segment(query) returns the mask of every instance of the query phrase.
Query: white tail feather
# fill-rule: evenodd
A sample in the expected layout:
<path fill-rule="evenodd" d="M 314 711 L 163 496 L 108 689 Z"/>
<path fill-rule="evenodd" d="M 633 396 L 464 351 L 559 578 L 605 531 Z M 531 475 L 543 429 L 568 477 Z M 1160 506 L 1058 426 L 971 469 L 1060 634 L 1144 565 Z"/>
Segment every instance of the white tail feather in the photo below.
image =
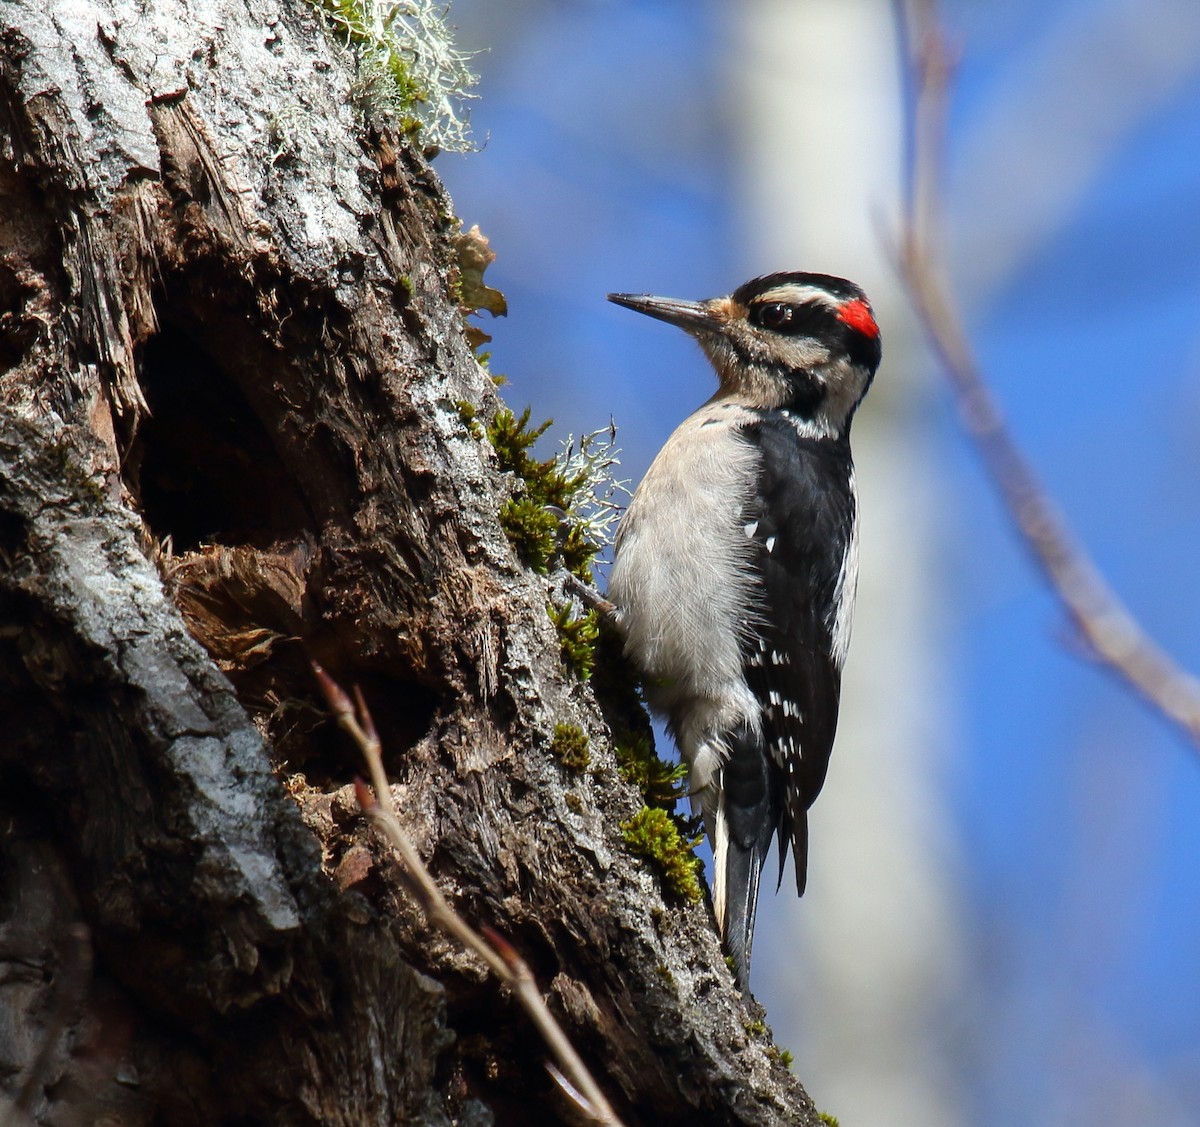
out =
<path fill-rule="evenodd" d="M 724 807 L 724 792 L 720 791 L 712 834 L 713 862 L 713 872 L 712 889 L 714 912 L 722 940 L 727 934 L 726 899 L 727 892 L 726 867 L 728 848 L 728 827 Z"/>

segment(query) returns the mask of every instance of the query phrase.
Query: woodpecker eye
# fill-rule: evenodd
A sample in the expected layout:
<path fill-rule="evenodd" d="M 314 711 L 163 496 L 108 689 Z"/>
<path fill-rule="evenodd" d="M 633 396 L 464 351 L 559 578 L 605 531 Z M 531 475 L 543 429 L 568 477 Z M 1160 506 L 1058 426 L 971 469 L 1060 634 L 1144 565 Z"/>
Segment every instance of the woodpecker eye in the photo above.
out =
<path fill-rule="evenodd" d="M 785 333 L 792 324 L 795 314 L 795 307 L 791 304 L 780 302 L 772 302 L 758 305 L 753 307 L 750 316 L 753 323 L 770 330 Z"/>

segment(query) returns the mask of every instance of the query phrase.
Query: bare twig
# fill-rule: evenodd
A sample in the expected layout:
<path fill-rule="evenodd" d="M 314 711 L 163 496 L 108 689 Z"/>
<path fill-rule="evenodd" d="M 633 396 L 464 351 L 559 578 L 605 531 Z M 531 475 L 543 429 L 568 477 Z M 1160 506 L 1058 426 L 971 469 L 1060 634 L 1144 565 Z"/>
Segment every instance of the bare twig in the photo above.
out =
<path fill-rule="evenodd" d="M 342 728 L 352 737 L 366 761 L 374 795 L 360 779 L 355 782 L 358 801 L 375 826 L 400 855 L 408 889 L 421 906 L 430 922 L 480 957 L 490 970 L 509 988 L 525 1010 L 555 1059 L 547 1065 L 549 1072 L 586 1121 L 599 1127 L 621 1127 L 621 1123 L 566 1035 L 549 1010 L 526 962 L 502 936 L 486 927 L 486 937 L 475 931 L 448 903 L 398 821 L 382 761 L 380 740 L 361 692 L 355 687 L 353 701 L 315 661 L 312 666 L 323 694 Z"/>
<path fill-rule="evenodd" d="M 944 267 L 934 242 L 940 229 L 937 190 L 949 87 L 954 64 L 938 20 L 934 0 L 909 0 L 905 16 L 915 93 L 908 206 L 897 254 L 898 265 L 914 306 L 955 393 L 962 421 L 977 447 L 1024 542 L 1095 655 L 1164 716 L 1183 728 L 1194 744 L 1200 747 L 1200 681 L 1176 665 L 1151 639 L 1106 582 L 1074 537 L 1005 427 L 1003 417 L 971 349 L 963 325 L 944 280 Z"/>

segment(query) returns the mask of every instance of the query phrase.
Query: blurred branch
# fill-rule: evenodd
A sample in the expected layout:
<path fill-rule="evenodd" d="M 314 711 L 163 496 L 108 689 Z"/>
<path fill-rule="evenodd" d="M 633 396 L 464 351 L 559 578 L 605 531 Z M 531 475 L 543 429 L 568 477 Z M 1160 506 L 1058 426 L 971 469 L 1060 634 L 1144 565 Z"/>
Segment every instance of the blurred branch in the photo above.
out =
<path fill-rule="evenodd" d="M 502 936 L 488 928 L 486 937 L 477 932 L 451 908 L 398 821 L 382 760 L 380 740 L 362 694 L 356 687 L 353 701 L 319 665 L 312 663 L 318 683 L 339 724 L 354 740 L 367 764 L 375 797 L 360 779 L 355 785 L 359 805 L 400 856 L 407 888 L 420 905 L 429 921 L 475 954 L 514 993 L 554 1057 L 554 1063 L 547 1062 L 547 1068 L 585 1122 L 600 1127 L 623 1127 L 563 1030 L 549 1010 L 525 961 Z"/>
<path fill-rule="evenodd" d="M 908 198 L 897 254 L 898 267 L 919 318 L 955 393 L 959 412 L 1025 544 L 1097 658 L 1117 674 L 1156 710 L 1184 729 L 1195 746 L 1200 747 L 1200 681 L 1180 668 L 1157 646 L 1115 594 L 1075 538 L 1006 429 L 1004 419 L 971 348 L 945 278 L 945 267 L 936 242 L 942 228 L 938 194 L 948 95 L 954 60 L 937 17 L 935 0 L 908 0 L 903 13 L 914 92 Z"/>

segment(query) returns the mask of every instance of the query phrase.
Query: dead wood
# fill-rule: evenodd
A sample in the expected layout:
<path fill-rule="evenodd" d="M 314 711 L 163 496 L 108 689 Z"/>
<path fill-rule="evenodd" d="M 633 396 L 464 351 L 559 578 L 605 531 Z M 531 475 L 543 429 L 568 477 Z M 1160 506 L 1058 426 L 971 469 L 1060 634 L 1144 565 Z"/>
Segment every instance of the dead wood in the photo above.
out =
<path fill-rule="evenodd" d="M 812 1106 L 754 1023 L 762 1014 L 734 992 L 705 907 L 665 902 L 656 875 L 625 850 L 619 828 L 642 801 L 618 776 L 595 692 L 562 666 L 546 581 L 519 564 L 496 518 L 511 485 L 460 409 L 496 410 L 493 382 L 475 360 L 455 296 L 457 224 L 436 175 L 406 137 L 355 106 L 353 61 L 302 3 L 12 2 L 0 14 L 0 1061 L 0 1088 L 36 1123 L 525 1123 L 564 1113 L 533 1030 L 475 962 L 424 923 L 391 865 L 379 863 L 351 789 L 356 767 L 315 687 L 310 659 L 362 690 L 379 729 L 403 827 L 459 914 L 506 937 L 526 960 L 568 1033 L 625 1123 L 815 1123 Z M 591 769 L 571 773 L 548 750 L 554 725 L 566 721 L 590 734 Z M 91 945 L 87 989 L 63 987 L 82 974 L 70 940 Z"/>

